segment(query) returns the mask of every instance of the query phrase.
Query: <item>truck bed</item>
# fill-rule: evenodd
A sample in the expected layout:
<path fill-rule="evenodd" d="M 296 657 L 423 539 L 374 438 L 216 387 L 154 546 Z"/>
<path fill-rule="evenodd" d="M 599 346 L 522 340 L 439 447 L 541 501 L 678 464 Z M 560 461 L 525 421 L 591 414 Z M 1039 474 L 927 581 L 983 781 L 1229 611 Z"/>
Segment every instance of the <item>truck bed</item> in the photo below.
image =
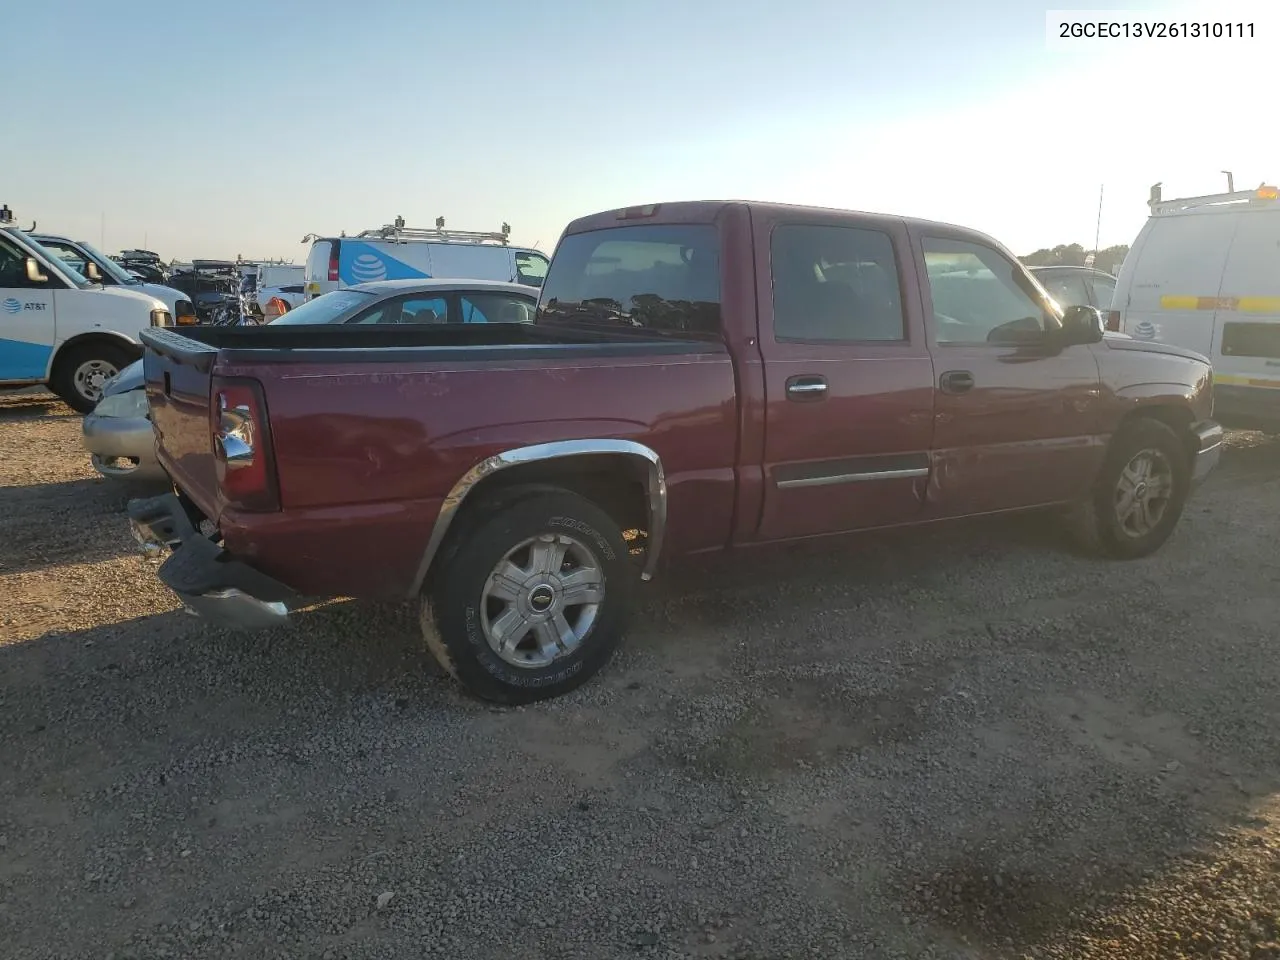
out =
<path fill-rule="evenodd" d="M 144 331 L 144 375 L 161 462 L 198 511 L 216 524 L 228 546 L 264 571 L 313 595 L 348 592 L 365 596 L 404 596 L 446 495 L 457 480 L 484 458 L 513 447 L 590 437 L 629 439 L 652 445 L 670 465 L 669 484 L 696 487 L 700 493 L 680 498 L 690 513 L 670 518 L 695 549 L 721 545 L 731 518 L 738 415 L 733 365 L 724 344 L 609 331 L 609 335 L 526 324 L 480 324 L 430 328 L 360 327 L 206 328 Z M 211 441 L 212 403 L 219 383 L 259 384 L 267 421 L 257 427 L 268 449 L 279 507 L 268 511 L 246 510 L 224 498 Z M 336 548 L 350 563 L 329 562 Z"/>

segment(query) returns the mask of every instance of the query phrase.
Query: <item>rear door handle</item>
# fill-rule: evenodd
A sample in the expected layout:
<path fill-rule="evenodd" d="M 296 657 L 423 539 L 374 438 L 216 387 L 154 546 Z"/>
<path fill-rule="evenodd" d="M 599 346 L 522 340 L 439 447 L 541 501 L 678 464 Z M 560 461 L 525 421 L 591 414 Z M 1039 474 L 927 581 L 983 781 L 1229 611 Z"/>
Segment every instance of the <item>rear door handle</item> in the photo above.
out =
<path fill-rule="evenodd" d="M 786 392 L 788 399 L 800 401 L 821 399 L 826 393 L 829 385 L 824 377 L 815 375 L 800 375 L 789 378 L 786 382 Z"/>
<path fill-rule="evenodd" d="M 974 379 L 971 371 L 959 370 L 944 372 L 940 378 L 940 386 L 943 391 L 950 394 L 959 394 L 969 391 L 974 385 Z"/>

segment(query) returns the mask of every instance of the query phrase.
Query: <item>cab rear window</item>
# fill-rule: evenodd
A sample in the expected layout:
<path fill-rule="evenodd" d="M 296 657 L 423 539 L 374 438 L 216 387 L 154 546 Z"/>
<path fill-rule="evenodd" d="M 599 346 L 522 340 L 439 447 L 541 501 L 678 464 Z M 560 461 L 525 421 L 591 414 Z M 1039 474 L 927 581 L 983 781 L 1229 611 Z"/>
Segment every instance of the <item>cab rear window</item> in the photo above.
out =
<path fill-rule="evenodd" d="M 542 288 L 537 324 L 585 327 L 620 336 L 652 335 L 714 341 L 721 340 L 718 232 L 711 225 L 635 225 L 566 236 L 559 244 Z"/>

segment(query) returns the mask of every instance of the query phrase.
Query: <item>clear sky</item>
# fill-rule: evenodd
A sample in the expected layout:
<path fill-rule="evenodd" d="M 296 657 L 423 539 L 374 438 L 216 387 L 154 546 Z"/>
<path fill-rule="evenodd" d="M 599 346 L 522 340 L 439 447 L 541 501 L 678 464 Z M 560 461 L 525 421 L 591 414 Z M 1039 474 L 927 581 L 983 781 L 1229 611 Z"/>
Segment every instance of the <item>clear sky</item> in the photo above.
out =
<path fill-rule="evenodd" d="M 1142 224 L 1149 185 L 1162 180 L 1166 198 L 1225 190 L 1224 168 L 1235 171 L 1237 188 L 1280 179 L 1276 70 L 1280 36 L 1197 44 L 1113 42 L 1060 52 L 1045 44 L 1045 8 L 1120 8 L 1212 20 L 1257 18 L 1264 30 L 1280 0 L 1190 4 L 1055 0 L 920 0 L 871 4 L 863 0 L 575 0 L 456 2 L 433 0 L 149 2 L 0 2 L 0 75 L 6 95 L 0 115 L 0 196 L 21 220 L 117 249 L 145 245 L 166 257 L 305 257 L 304 233 L 352 232 L 390 222 L 397 214 L 425 227 L 441 214 L 454 229 L 495 230 L 509 221 L 515 241 L 551 251 L 565 223 L 579 215 L 630 204 L 682 199 L 749 198 L 873 210 L 958 222 L 987 231 L 1020 253 L 1061 242 L 1093 243 L 1099 186 L 1105 184 L 1101 245 L 1130 242 Z"/>

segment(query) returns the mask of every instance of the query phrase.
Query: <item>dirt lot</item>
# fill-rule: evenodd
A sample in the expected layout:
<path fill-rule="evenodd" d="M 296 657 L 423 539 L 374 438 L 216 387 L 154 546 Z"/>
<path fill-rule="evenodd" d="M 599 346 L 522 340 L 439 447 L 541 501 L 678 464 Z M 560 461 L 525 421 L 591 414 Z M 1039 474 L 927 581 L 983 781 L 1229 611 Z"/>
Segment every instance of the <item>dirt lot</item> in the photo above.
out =
<path fill-rule="evenodd" d="M 466 700 L 432 670 L 407 610 L 338 603 L 303 614 L 290 630 L 250 636 L 211 631 L 179 611 L 129 537 L 122 509 L 129 492 L 92 476 L 78 444 L 78 419 L 52 399 L 0 398 L 0 952 L 7 957 L 209 957 L 1070 957 L 1279 956 L 1280 602 L 1280 444 L 1236 434 L 1222 470 L 1196 497 L 1177 536 L 1158 557 L 1128 565 L 1093 561 L 1065 551 L 1042 521 L 1024 520 L 776 552 L 683 571 L 651 591 L 623 654 L 600 679 L 562 702 L 508 711 Z"/>

